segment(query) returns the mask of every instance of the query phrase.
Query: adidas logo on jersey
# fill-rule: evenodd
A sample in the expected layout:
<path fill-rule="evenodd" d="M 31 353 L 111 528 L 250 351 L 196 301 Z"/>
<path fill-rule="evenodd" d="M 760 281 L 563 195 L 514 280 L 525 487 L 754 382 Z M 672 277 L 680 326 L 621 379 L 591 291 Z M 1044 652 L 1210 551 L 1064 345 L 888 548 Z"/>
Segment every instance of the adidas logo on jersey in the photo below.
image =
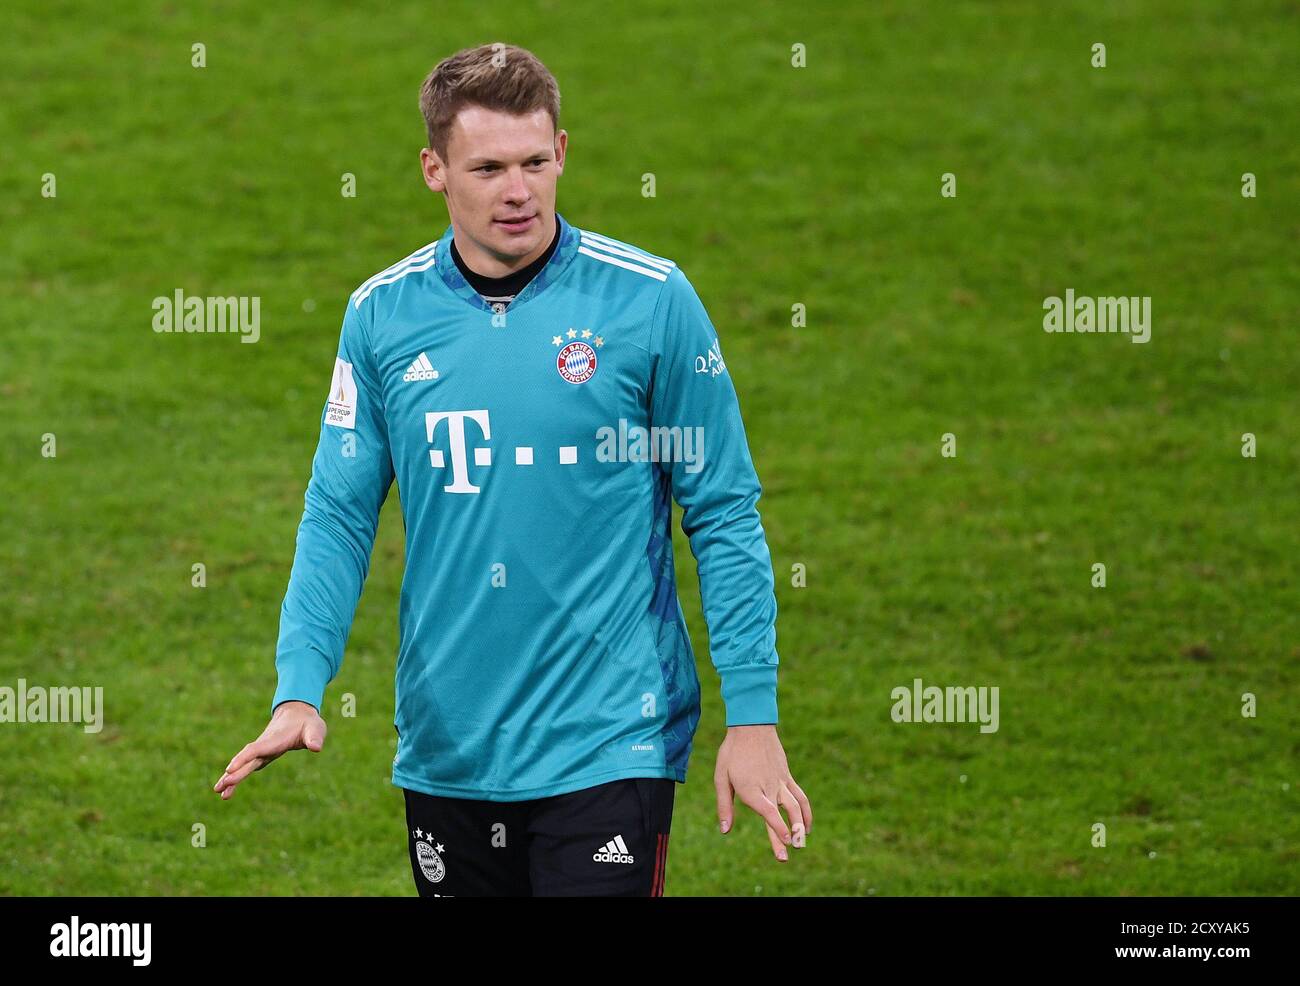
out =
<path fill-rule="evenodd" d="M 406 382 L 410 382 L 439 379 L 439 372 L 433 368 L 425 353 L 421 352 L 418 357 L 407 370 L 402 379 Z"/>
<path fill-rule="evenodd" d="M 634 860 L 620 834 L 594 853 L 592 859 L 597 862 L 632 864 Z"/>

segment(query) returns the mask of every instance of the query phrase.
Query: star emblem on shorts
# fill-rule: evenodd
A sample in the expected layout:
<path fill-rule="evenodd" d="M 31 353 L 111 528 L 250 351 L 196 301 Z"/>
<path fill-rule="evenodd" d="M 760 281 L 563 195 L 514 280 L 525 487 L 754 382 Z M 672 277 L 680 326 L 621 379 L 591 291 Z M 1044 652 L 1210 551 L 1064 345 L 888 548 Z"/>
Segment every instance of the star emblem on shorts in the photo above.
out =
<path fill-rule="evenodd" d="M 567 332 L 568 338 L 572 339 L 576 337 L 577 333 L 576 329 L 570 328 Z"/>
<path fill-rule="evenodd" d="M 553 336 L 552 343 L 553 345 L 558 346 L 562 343 L 562 337 L 558 335 L 555 336 Z"/>
<path fill-rule="evenodd" d="M 602 347 L 604 344 L 604 339 L 600 336 L 596 336 L 594 341 L 597 347 Z"/>

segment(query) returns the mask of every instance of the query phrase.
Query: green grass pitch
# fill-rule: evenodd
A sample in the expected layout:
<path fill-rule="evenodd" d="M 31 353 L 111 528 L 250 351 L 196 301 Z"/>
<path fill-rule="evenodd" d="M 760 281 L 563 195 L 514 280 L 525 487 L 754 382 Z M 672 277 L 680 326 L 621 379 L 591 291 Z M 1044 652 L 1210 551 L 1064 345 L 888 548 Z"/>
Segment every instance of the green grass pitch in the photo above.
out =
<path fill-rule="evenodd" d="M 570 146 L 558 207 L 571 221 L 676 260 L 692 279 L 718 327 L 745 417 L 777 579 L 781 739 L 816 815 L 808 846 L 775 863 L 761 821 L 740 804 L 733 833 L 718 835 L 711 770 L 725 726 L 688 547 L 676 531 L 680 586 L 699 660 L 705 704 L 687 784 L 679 788 L 666 890 L 669 895 L 1276 895 L 1300 891 L 1300 559 L 1298 555 L 1300 204 L 1300 18 L 1293 3 L 814 3 L 454 3 L 375 7 L 230 3 L 209 14 L 179 2 L 107 7 L 68 1 L 7 10 L 0 42 L 0 490 L 0 684 L 102 685 L 107 723 L 96 735 L 74 724 L 0 724 L 0 894 L 412 894 L 400 792 L 389 781 L 402 524 L 391 493 L 343 667 L 327 694 L 325 751 L 292 753 L 246 781 L 226 804 L 210 790 L 229 758 L 263 728 L 273 690 L 277 622 L 344 302 L 355 285 L 446 229 L 446 209 L 420 182 L 418 83 L 437 60 L 463 47 L 501 39 L 536 51 L 559 79 Z M 175 292 L 261 297 L 261 339 L 153 333 L 151 299 Z M 1000 687 L 1000 728 L 892 722 L 890 691 L 918 677 L 935 684 Z M 1152 339 L 1044 333 L 1042 301 L 1065 293 L 1151 297 Z M 343 693 L 357 696 L 355 719 L 338 714 Z M 207 588 L 191 587 L 193 564 L 207 565 Z"/>

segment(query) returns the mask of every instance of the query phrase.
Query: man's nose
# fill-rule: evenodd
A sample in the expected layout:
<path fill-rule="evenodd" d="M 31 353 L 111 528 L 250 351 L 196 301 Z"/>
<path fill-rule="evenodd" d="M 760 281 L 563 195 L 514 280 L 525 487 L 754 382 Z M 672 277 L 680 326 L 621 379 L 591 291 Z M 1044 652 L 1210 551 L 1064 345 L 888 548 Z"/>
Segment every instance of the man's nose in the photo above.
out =
<path fill-rule="evenodd" d="M 521 202 L 526 200 L 531 196 L 524 180 L 523 169 L 511 169 L 507 193 L 508 200 L 512 202 Z"/>

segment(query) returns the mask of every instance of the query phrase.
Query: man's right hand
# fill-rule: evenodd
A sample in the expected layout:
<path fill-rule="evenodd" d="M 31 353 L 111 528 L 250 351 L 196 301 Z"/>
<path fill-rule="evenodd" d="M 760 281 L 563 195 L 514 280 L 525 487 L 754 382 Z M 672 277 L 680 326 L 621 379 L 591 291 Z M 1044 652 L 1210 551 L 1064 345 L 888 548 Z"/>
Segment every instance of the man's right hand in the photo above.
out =
<path fill-rule="evenodd" d="M 214 787 L 224 801 L 233 795 L 235 787 L 252 772 L 260 769 L 288 751 L 296 749 L 308 749 L 318 753 L 322 748 L 326 734 L 326 724 L 312 705 L 299 701 L 286 701 L 277 706 L 268 725 L 257 739 L 243 748 L 231 761 Z"/>

